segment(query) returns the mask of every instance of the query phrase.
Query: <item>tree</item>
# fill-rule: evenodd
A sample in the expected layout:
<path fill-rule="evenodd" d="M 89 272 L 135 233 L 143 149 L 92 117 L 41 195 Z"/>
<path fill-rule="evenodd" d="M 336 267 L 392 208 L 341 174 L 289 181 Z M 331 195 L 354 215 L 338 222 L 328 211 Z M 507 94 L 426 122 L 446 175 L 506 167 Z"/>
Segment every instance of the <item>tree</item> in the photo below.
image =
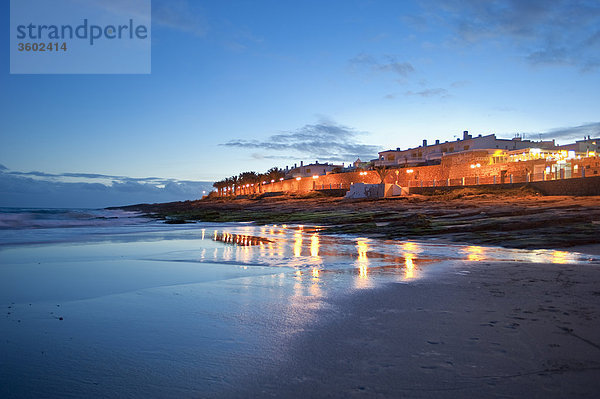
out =
<path fill-rule="evenodd" d="M 380 178 L 380 184 L 381 184 L 385 183 L 385 179 L 389 173 L 391 171 L 385 166 L 376 166 L 374 169 Z"/>
<path fill-rule="evenodd" d="M 281 178 L 285 176 L 284 172 L 283 170 L 276 167 L 269 169 L 265 174 L 268 182 L 271 182 L 271 180 L 277 181 Z"/>

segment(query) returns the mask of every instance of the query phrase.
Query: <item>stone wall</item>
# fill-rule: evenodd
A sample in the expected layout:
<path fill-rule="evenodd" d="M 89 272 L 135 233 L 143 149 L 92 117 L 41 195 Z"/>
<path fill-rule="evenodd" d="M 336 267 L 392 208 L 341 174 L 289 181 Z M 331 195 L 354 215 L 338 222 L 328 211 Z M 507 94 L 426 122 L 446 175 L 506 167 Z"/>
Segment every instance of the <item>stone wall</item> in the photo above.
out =
<path fill-rule="evenodd" d="M 438 165 L 393 169 L 386 170 L 384 174 L 384 184 L 396 184 L 402 187 L 419 188 L 433 187 L 490 185 L 494 184 L 500 186 L 504 184 L 513 183 L 542 182 L 546 180 L 554 180 L 569 176 L 562 176 L 557 173 L 545 174 L 546 169 L 556 164 L 543 159 L 519 162 L 513 162 L 493 164 L 489 163 L 489 153 L 485 151 L 472 151 L 467 153 L 457 154 L 443 158 L 442 163 Z M 290 192 L 303 194 L 316 190 L 348 190 L 353 183 L 378 184 L 382 182 L 379 174 L 374 170 L 360 172 L 336 173 L 318 176 L 318 178 L 308 177 L 298 179 L 290 179 L 243 189 L 242 194 L 256 194 L 272 192 Z M 600 158 L 595 157 L 570 160 L 572 178 L 591 177 L 600 176 Z M 550 183 L 547 187 L 557 187 L 563 185 L 556 183 Z M 541 185 L 540 190 L 545 189 L 546 185 Z M 565 192 L 569 190 L 565 188 L 559 192 Z"/>
<path fill-rule="evenodd" d="M 484 187 L 491 190 L 512 189 L 528 186 L 534 188 L 544 195 L 552 195 L 591 196 L 600 196 L 600 176 L 592 176 L 594 177 L 576 178 L 554 180 L 540 181 L 529 183 L 522 182 L 510 184 L 473 185 L 461 187 L 462 186 L 444 187 L 413 187 L 409 188 L 409 194 L 415 194 L 430 195 L 439 192 L 448 192 L 464 188 L 480 188 Z"/>

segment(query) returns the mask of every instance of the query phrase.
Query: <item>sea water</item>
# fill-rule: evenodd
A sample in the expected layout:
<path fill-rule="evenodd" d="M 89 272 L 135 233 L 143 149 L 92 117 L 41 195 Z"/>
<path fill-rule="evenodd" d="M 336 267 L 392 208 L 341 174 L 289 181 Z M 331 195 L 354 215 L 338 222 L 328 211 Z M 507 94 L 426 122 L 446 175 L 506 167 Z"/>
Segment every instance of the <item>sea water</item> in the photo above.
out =
<path fill-rule="evenodd" d="M 142 217 L 136 213 L 113 210 L 57 209 L 1 209 L 0 217 L 0 397 L 53 397 L 193 397 L 216 396 L 237 384 L 288 359 L 287 347 L 296 334 L 315 327 L 321 320 L 340 316 L 329 299 L 389 283 L 410 284 L 432 276 L 449 263 L 508 261 L 551 263 L 598 263 L 597 257 L 561 251 L 540 250 L 532 251 L 462 245 L 431 241 L 381 241 L 358 236 L 328 236 L 317 226 L 279 225 L 259 226 L 249 223 L 200 223 L 173 225 Z"/>

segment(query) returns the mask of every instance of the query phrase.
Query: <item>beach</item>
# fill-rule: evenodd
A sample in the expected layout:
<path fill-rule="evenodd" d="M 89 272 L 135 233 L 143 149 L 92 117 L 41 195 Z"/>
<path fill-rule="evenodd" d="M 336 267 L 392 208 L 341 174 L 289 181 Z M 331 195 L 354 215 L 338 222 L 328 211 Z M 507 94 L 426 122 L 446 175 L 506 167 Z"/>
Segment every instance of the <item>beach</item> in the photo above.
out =
<path fill-rule="evenodd" d="M 123 210 L 4 210 L 0 232 L 0 300 L 5 314 L 0 321 L 0 395 L 7 398 L 136 397 L 410 397 L 594 397 L 600 376 L 599 322 L 600 258 L 597 245 L 589 244 L 557 249 L 525 249 L 457 242 L 448 237 L 401 239 L 329 232 L 326 228 L 299 224 L 197 221 L 177 225 Z M 350 204 L 380 212 L 379 206 L 397 206 L 387 202 Z M 419 202 L 420 212 L 439 212 L 439 206 L 428 208 Z M 298 207 L 304 199 L 282 205 Z"/>
<path fill-rule="evenodd" d="M 276 370 L 232 393 L 229 397 L 240 397 L 249 392 L 256 397 L 378 397 L 437 398 L 478 397 L 536 398 L 595 397 L 600 387 L 600 343 L 597 338 L 600 327 L 600 271 L 598 267 L 549 264 L 489 263 L 470 265 L 462 263 L 431 279 L 411 284 L 389 284 L 377 290 L 361 292 L 333 303 L 339 316 L 332 321 L 319 324 L 303 334 L 294 342 L 287 361 Z"/>

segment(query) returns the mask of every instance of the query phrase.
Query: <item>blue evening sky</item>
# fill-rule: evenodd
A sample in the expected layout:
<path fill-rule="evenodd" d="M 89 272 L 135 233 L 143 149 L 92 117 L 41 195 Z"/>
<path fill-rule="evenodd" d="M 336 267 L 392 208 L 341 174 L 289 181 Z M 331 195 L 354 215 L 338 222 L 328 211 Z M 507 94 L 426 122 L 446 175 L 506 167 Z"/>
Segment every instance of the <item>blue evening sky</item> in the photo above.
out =
<path fill-rule="evenodd" d="M 9 1 L 1 1 L 0 85 L 0 192 L 16 194 L 12 202 L 0 201 L 0 205 L 18 206 L 18 191 L 28 184 L 104 184 L 149 185 L 163 191 L 165 183 L 179 187 L 199 181 L 213 181 L 249 170 L 261 172 L 273 166 L 285 167 L 299 161 L 352 162 L 359 156 L 364 160 L 375 158 L 378 150 L 421 145 L 421 140 L 450 140 L 467 130 L 474 134 L 494 133 L 506 139 L 523 132 L 528 139 L 556 138 L 558 142 L 570 142 L 587 135 L 600 136 L 600 1 L 499 0 L 493 1 L 468 0 L 390 1 L 367 0 L 313 1 L 249 1 L 153 0 L 152 5 L 152 75 L 9 75 Z M 185 195 L 177 192 L 172 199 L 194 196 L 194 188 Z"/>

